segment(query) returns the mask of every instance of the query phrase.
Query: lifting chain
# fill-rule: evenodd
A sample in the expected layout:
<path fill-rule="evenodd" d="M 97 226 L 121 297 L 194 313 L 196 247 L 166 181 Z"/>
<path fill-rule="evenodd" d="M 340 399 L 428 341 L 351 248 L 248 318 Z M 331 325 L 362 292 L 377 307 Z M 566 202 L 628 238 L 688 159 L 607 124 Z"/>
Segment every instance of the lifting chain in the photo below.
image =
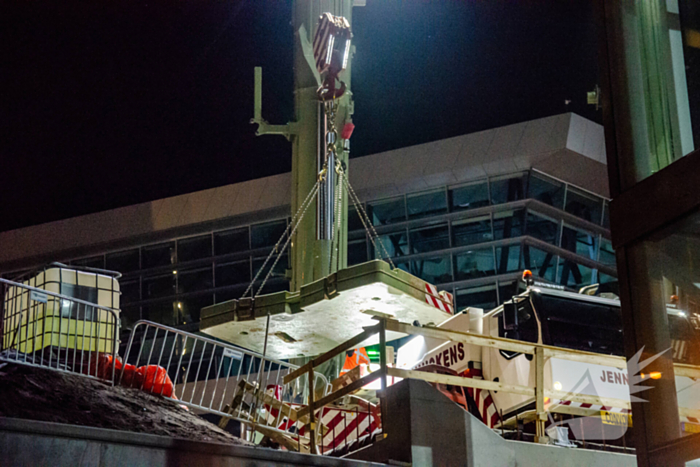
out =
<path fill-rule="evenodd" d="M 332 155 L 334 160 L 334 167 L 330 169 L 335 171 L 338 177 L 335 183 L 333 201 L 333 223 L 331 236 L 329 262 L 329 272 L 333 272 L 333 261 L 335 256 L 336 263 L 339 263 L 339 255 L 337 251 L 339 249 L 340 235 L 340 230 L 341 220 L 339 214 L 340 205 L 342 197 L 342 182 L 343 172 L 342 163 L 337 153 L 337 146 L 338 134 L 335 122 L 339 105 L 337 99 L 323 100 L 327 128 L 326 133 L 326 151 L 327 155 L 323 171 L 328 170 L 327 166 Z"/>
<path fill-rule="evenodd" d="M 323 101 L 327 124 L 328 127 L 326 133 L 327 153 L 336 156 L 336 144 L 338 135 L 335 123 L 336 116 L 338 108 L 338 102 L 335 98 L 331 100 Z"/>
<path fill-rule="evenodd" d="M 328 127 L 326 134 L 327 153 L 332 153 L 335 157 L 336 153 L 337 130 L 335 126 L 335 120 L 338 107 L 338 103 L 334 98 L 333 100 L 323 101 Z M 324 183 L 328 169 L 328 159 L 327 157 L 322 169 L 318 175 L 318 181 Z"/>

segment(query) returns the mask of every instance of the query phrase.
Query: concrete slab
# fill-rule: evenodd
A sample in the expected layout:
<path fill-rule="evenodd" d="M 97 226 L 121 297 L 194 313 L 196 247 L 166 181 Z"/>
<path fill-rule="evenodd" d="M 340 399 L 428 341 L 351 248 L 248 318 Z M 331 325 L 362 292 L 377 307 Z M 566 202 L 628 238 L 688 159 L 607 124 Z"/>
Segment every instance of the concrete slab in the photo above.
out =
<path fill-rule="evenodd" d="M 404 380 L 386 389 L 387 416 L 383 423 L 387 438 L 348 456 L 349 458 L 391 463 L 395 461 L 428 467 L 436 466 L 499 467 L 577 467 L 600 466 L 631 467 L 636 466 L 636 457 L 632 455 L 554 446 L 505 440 L 426 382 L 417 380 Z"/>

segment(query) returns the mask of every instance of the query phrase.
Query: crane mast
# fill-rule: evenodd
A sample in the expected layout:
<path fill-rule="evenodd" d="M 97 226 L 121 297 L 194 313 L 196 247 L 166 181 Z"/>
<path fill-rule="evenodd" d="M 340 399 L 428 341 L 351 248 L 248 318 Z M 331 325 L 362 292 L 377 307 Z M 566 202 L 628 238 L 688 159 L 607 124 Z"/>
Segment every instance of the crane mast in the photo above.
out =
<path fill-rule="evenodd" d="M 290 291 L 299 291 L 301 287 L 324 277 L 347 266 L 347 196 L 338 182 L 334 168 L 337 159 L 347 174 L 349 141 L 338 139 L 334 141 L 336 150 L 329 154 L 327 136 L 330 125 L 324 103 L 319 96 L 319 88 L 323 82 L 315 61 L 313 42 L 320 18 L 327 13 L 351 22 L 353 5 L 359 3 L 352 0 L 296 0 L 293 7 L 294 49 L 294 81 L 295 121 L 284 125 L 270 125 L 262 118 L 261 105 L 261 70 L 256 68 L 255 117 L 252 122 L 259 124 L 258 135 L 273 134 L 286 136 L 292 144 L 291 214 L 299 211 L 306 197 L 313 189 L 324 166 L 328 167 L 325 178 L 320 185 L 318 194 L 307 210 L 316 214 L 303 216 L 290 242 Z M 344 93 L 336 99 L 330 98 L 336 106 L 334 114 L 334 127 L 341 128 L 352 119 L 353 105 L 351 87 L 351 74 L 352 50 L 348 49 L 344 60 L 345 68 L 342 74 Z M 340 227 L 333 235 L 334 226 Z"/>

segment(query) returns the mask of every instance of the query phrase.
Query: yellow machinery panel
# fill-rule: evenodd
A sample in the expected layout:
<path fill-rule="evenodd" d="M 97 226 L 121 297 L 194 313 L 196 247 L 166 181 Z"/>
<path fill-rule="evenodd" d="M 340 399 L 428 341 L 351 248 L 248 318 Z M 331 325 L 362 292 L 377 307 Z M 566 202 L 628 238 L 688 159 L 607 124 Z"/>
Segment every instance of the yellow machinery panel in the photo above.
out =
<path fill-rule="evenodd" d="M 55 263 L 42 270 L 19 279 L 17 285 L 7 286 L 4 299 L 2 349 L 12 349 L 24 353 L 32 353 L 51 347 L 62 350 L 112 353 L 118 340 L 119 324 L 119 274 L 108 271 L 73 268 Z"/>

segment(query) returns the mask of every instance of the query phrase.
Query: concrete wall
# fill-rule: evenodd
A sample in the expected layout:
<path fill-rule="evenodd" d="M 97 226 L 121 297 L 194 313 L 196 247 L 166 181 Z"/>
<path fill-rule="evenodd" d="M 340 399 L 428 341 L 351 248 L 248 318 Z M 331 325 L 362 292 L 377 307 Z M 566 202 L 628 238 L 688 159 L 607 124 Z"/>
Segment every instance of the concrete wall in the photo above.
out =
<path fill-rule="evenodd" d="M 0 463 L 3 467 L 26 466 L 64 466 L 68 467 L 87 466 L 111 467 L 122 466 L 128 467 L 149 466 L 189 467 L 198 466 L 236 467 L 319 466 L 358 467 L 377 465 L 364 462 L 278 451 L 262 448 L 241 447 L 215 443 L 194 442 L 151 435 L 17 419 L 0 418 Z"/>
<path fill-rule="evenodd" d="M 404 380 L 387 388 L 387 400 L 388 414 L 385 424 L 387 438 L 351 455 L 352 458 L 381 462 L 398 461 L 424 467 L 443 466 L 492 467 L 577 467 L 600 466 L 631 467 L 636 466 L 636 456 L 573 448 L 566 448 L 507 440 L 502 438 L 426 382 L 415 380 Z"/>

